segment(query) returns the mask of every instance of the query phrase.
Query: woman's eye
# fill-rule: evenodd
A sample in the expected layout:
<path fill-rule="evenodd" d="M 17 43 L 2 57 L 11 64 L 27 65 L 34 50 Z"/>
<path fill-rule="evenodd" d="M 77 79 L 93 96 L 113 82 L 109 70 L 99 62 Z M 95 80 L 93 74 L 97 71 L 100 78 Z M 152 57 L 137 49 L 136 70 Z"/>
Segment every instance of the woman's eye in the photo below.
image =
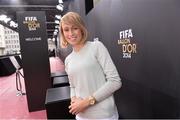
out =
<path fill-rule="evenodd" d="M 65 29 L 63 30 L 67 32 L 68 30 L 69 29 Z"/>
<path fill-rule="evenodd" d="M 74 28 L 74 30 L 77 30 L 79 28 Z"/>

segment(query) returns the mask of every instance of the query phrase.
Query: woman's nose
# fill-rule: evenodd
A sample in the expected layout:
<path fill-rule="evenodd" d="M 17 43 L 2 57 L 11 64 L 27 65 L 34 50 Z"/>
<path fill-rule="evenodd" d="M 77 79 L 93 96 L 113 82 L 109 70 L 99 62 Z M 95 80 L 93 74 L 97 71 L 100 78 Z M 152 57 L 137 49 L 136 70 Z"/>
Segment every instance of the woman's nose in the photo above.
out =
<path fill-rule="evenodd" d="M 73 29 L 72 31 L 71 29 L 69 32 L 69 35 L 73 35 L 74 33 Z"/>

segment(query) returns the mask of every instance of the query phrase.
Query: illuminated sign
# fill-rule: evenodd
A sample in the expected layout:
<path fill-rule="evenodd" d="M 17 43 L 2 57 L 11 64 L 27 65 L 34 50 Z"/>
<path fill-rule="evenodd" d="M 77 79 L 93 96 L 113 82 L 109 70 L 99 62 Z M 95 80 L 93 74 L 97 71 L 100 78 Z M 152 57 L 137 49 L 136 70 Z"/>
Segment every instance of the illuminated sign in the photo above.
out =
<path fill-rule="evenodd" d="M 37 18 L 33 16 L 29 17 L 30 16 L 26 17 L 25 18 L 23 22 L 23 24 L 27 24 L 27 25 L 29 31 L 34 31 L 38 29 L 36 28 L 40 28 L 40 24 L 37 19 Z"/>

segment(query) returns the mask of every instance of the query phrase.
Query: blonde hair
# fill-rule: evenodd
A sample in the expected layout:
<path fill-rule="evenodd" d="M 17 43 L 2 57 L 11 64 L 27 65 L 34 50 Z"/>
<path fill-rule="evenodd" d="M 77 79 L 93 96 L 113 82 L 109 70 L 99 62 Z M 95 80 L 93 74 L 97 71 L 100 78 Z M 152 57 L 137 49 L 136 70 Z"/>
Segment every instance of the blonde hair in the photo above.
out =
<path fill-rule="evenodd" d="M 80 15 L 74 12 L 70 12 L 66 13 L 61 19 L 60 24 L 60 44 L 62 48 L 66 48 L 69 44 L 65 38 L 63 33 L 62 24 L 63 23 L 76 25 L 81 31 L 82 33 L 82 40 L 81 38 L 80 43 L 85 43 L 87 39 L 88 33 L 84 23 Z"/>

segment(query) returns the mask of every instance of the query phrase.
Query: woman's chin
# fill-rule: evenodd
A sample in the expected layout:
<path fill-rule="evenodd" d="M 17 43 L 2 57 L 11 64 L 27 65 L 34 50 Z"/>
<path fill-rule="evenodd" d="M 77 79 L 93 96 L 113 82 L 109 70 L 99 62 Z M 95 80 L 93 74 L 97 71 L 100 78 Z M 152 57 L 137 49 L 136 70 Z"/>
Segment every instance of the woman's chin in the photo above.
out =
<path fill-rule="evenodd" d="M 79 43 L 76 41 L 71 42 L 73 41 L 69 42 L 72 46 L 77 45 Z"/>

